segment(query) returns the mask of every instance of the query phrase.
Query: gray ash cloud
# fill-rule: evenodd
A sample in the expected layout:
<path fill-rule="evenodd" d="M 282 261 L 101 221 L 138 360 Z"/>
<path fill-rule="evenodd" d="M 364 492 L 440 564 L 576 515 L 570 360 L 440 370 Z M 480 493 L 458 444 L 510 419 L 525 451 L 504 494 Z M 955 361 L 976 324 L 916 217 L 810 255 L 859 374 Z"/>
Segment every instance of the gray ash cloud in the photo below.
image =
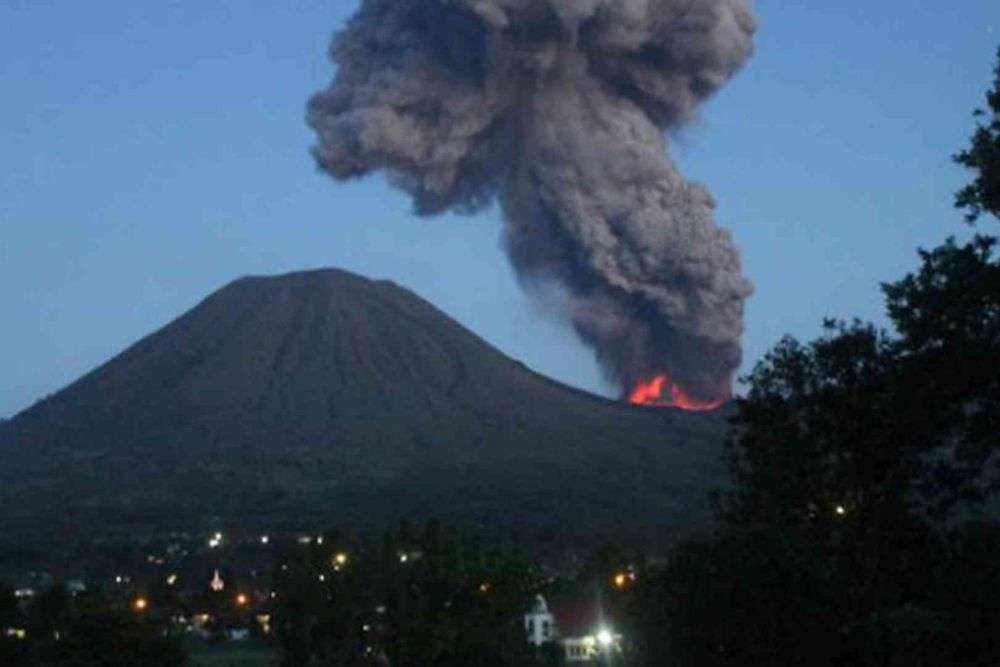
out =
<path fill-rule="evenodd" d="M 319 138 L 312 151 L 319 166 L 337 180 L 349 179 L 383 169 L 393 184 L 410 194 L 420 215 L 432 215 L 449 209 L 472 213 L 498 199 L 506 220 L 502 240 L 520 281 L 529 287 L 553 280 L 566 288 L 562 306 L 580 337 L 593 348 L 607 377 L 626 391 L 637 382 L 663 372 L 698 401 L 727 399 L 740 360 L 744 302 L 753 290 L 742 274 L 739 255 L 728 232 L 715 226 L 713 198 L 703 186 L 686 181 L 668 156 L 664 131 L 692 118 L 699 104 L 723 85 L 752 55 L 755 23 L 747 0 L 365 0 L 333 42 L 330 54 L 338 69 L 332 84 L 308 101 L 308 121 Z"/>

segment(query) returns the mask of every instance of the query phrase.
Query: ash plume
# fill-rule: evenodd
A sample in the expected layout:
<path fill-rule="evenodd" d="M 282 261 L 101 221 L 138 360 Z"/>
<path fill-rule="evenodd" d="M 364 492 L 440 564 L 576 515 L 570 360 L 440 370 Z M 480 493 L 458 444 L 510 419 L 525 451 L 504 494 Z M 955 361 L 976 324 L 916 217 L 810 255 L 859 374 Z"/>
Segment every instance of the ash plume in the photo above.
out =
<path fill-rule="evenodd" d="M 393 184 L 410 194 L 420 215 L 432 215 L 448 209 L 471 213 L 498 199 L 505 217 L 504 246 L 523 286 L 554 280 L 566 289 L 564 308 L 578 335 L 594 349 L 607 378 L 627 391 L 637 383 L 662 373 L 696 401 L 727 400 L 740 359 L 744 301 L 752 293 L 729 233 L 714 224 L 714 200 L 704 187 L 686 181 L 668 156 L 664 131 L 691 119 L 700 103 L 723 85 L 752 55 L 755 23 L 747 0 L 365 0 L 334 41 L 330 53 L 337 70 L 333 83 L 308 101 L 308 121 L 319 137 L 312 151 L 319 166 L 336 179 L 348 179 L 384 169 Z"/>

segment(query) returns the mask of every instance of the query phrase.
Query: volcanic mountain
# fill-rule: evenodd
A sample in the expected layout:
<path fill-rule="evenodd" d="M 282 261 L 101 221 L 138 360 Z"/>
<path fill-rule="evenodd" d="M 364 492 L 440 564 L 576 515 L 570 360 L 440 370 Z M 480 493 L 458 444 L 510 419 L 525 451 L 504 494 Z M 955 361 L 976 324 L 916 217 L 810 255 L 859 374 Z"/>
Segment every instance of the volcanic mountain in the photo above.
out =
<path fill-rule="evenodd" d="M 573 389 L 538 375 L 492 347 L 421 298 L 389 281 L 374 281 L 339 270 L 317 270 L 272 277 L 245 277 L 223 287 L 185 314 L 64 389 L 0 425 L 0 527 L 8 536 L 36 531 L 179 529 L 210 521 L 282 526 L 381 524 L 399 519 L 428 517 L 504 524 L 594 526 L 640 523 L 687 525 L 702 523 L 708 515 L 707 492 L 723 480 L 720 458 L 724 419 L 718 412 L 701 414 L 626 405 Z"/>

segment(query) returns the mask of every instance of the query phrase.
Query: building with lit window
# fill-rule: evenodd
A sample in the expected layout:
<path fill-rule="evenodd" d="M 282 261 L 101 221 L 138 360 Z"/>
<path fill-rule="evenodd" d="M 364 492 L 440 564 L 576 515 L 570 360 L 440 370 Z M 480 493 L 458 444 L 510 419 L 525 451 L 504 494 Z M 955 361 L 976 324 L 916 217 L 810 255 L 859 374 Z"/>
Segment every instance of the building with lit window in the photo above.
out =
<path fill-rule="evenodd" d="M 529 644 L 537 648 L 552 642 L 557 643 L 563 649 L 565 661 L 571 663 L 596 661 L 603 655 L 621 652 L 623 638 L 621 634 L 614 631 L 612 625 L 605 617 L 599 604 L 592 600 L 570 600 L 554 605 L 551 609 L 543 596 L 538 595 L 534 605 L 524 616 L 525 630 Z"/>

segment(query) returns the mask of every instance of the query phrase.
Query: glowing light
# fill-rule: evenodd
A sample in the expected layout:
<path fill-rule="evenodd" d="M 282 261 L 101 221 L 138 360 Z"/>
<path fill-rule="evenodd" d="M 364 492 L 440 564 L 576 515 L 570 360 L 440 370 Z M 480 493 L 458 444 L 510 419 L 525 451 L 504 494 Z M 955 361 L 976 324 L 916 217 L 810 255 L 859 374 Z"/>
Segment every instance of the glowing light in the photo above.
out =
<path fill-rule="evenodd" d="M 693 398 L 677 385 L 671 382 L 666 374 L 660 374 L 646 381 L 639 381 L 628 395 L 628 400 L 631 404 L 659 407 L 673 407 L 691 411 L 709 411 L 718 408 L 725 401 L 707 401 Z"/>
<path fill-rule="evenodd" d="M 319 576 L 318 574 L 318 580 L 321 582 L 325 582 L 326 578 L 324 574 L 320 574 Z"/>
<path fill-rule="evenodd" d="M 399 554 L 399 559 L 401 563 L 406 563 L 409 559 L 408 554 L 404 553 Z"/>
<path fill-rule="evenodd" d="M 218 592 L 224 590 L 225 584 L 217 568 L 214 572 L 213 578 L 210 582 L 210 587 L 213 591 Z"/>
<path fill-rule="evenodd" d="M 265 545 L 269 544 L 270 539 L 268 535 L 262 535 L 260 538 L 260 542 Z"/>
<path fill-rule="evenodd" d="M 490 591 L 491 589 L 491 584 L 488 582 L 482 582 L 479 587 L 479 591 L 482 593 L 486 593 Z"/>
<path fill-rule="evenodd" d="M 333 559 L 335 564 L 339 566 L 345 565 L 348 561 L 348 555 L 343 552 L 338 552 Z"/>
<path fill-rule="evenodd" d="M 842 505 L 837 505 L 835 509 L 835 511 L 838 515 L 842 516 L 846 514 L 846 508 Z"/>
<path fill-rule="evenodd" d="M 27 633 L 25 629 L 21 628 L 12 628 L 6 628 L 4 632 L 4 636 L 15 639 L 22 640 L 26 638 Z"/>
<path fill-rule="evenodd" d="M 241 593 L 236 596 L 236 604 L 239 606 L 245 606 L 249 601 L 248 597 L 244 594 Z"/>
<path fill-rule="evenodd" d="M 611 645 L 614 639 L 613 636 L 609 630 L 605 628 L 601 628 L 597 634 L 597 640 L 601 645 L 606 647 Z"/>
<path fill-rule="evenodd" d="M 175 585 L 177 583 L 178 579 L 178 575 L 176 574 L 169 574 L 166 579 L 166 583 L 171 586 Z"/>
<path fill-rule="evenodd" d="M 629 580 L 628 574 L 622 572 L 618 572 L 614 577 L 613 581 L 615 586 L 620 589 L 625 588 Z"/>
<path fill-rule="evenodd" d="M 144 597 L 139 597 L 133 601 L 133 605 L 134 610 L 138 612 L 142 612 L 146 610 L 148 606 L 148 602 Z"/>

